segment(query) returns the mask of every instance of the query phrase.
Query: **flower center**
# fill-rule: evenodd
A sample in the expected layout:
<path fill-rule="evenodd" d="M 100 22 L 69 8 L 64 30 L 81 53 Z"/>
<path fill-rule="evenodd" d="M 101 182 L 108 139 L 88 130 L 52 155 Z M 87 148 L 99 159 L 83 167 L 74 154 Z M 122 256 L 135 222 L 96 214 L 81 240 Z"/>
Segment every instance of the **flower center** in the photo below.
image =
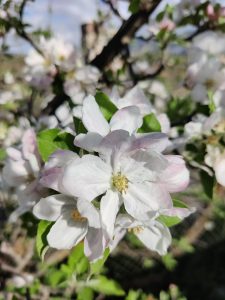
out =
<path fill-rule="evenodd" d="M 126 193 L 126 191 L 128 187 L 128 178 L 127 180 L 126 176 L 122 175 L 121 172 L 116 173 L 118 174 L 113 175 L 112 180 L 112 185 L 121 193 Z"/>
<path fill-rule="evenodd" d="M 71 214 L 71 216 L 74 221 L 78 221 L 83 222 L 87 220 L 85 217 L 81 216 L 81 215 L 78 210 L 74 209 Z"/>
<path fill-rule="evenodd" d="M 144 228 L 141 226 L 135 226 L 137 227 L 129 228 L 128 227 L 128 232 L 133 232 L 134 234 L 138 234 L 142 232 Z"/>

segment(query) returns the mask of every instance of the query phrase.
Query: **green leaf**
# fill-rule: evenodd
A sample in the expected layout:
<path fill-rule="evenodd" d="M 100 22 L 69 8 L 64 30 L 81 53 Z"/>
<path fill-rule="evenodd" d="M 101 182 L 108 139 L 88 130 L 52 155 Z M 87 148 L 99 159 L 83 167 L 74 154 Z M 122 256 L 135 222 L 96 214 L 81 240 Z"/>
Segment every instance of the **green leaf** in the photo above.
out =
<path fill-rule="evenodd" d="M 131 13 L 137 13 L 139 10 L 140 0 L 131 0 L 131 2 L 129 6 L 129 8 L 128 8 Z"/>
<path fill-rule="evenodd" d="M 158 221 L 165 225 L 165 226 L 170 227 L 174 226 L 178 224 L 182 221 L 179 217 L 175 216 L 171 216 L 161 215 L 158 217 Z M 176 199 L 173 199 L 173 206 L 179 208 L 188 208 L 188 206 L 180 200 Z"/>
<path fill-rule="evenodd" d="M 169 227 L 175 226 L 175 225 L 179 224 L 182 220 L 176 216 L 171 216 L 161 215 L 156 219 L 160 222 L 166 226 Z"/>
<path fill-rule="evenodd" d="M 175 259 L 171 253 L 168 253 L 162 257 L 162 261 L 167 269 L 170 271 L 173 271 L 175 268 L 177 264 L 177 260 Z"/>
<path fill-rule="evenodd" d="M 214 180 L 214 176 L 211 176 L 206 172 L 202 170 L 200 172 L 200 177 L 204 192 L 209 199 L 212 199 L 213 197 Z"/>
<path fill-rule="evenodd" d="M 173 205 L 174 207 L 183 208 L 188 208 L 188 207 L 185 203 L 178 199 L 173 199 L 172 202 L 173 200 Z"/>
<path fill-rule="evenodd" d="M 58 270 L 54 268 L 50 268 L 47 272 L 47 276 L 45 276 L 47 284 L 51 286 L 52 287 L 57 287 L 60 283 L 66 279 L 65 276 L 65 274 L 60 270 Z"/>
<path fill-rule="evenodd" d="M 40 132 L 37 137 L 37 140 L 39 152 L 43 160 L 43 161 L 47 161 L 50 155 L 55 152 L 55 151 L 60 149 L 65 150 L 77 151 L 77 149 L 74 145 L 73 143 L 74 139 L 74 136 L 69 133 L 65 132 L 62 132 L 58 129 L 49 129 Z"/>
<path fill-rule="evenodd" d="M 87 131 L 83 124 L 81 120 L 76 117 L 73 117 L 74 123 L 76 134 L 84 133 L 88 132 Z"/>
<path fill-rule="evenodd" d="M 81 274 L 88 270 L 89 266 L 89 263 L 87 258 L 84 253 L 84 247 L 83 243 L 79 243 L 73 250 L 70 255 L 68 259 L 68 265 L 72 272 L 74 272 L 77 274 Z"/>
<path fill-rule="evenodd" d="M 92 289 L 88 287 L 85 287 L 79 291 L 77 295 L 77 300 L 93 300 L 94 298 L 94 293 Z"/>
<path fill-rule="evenodd" d="M 208 91 L 209 105 L 208 103 L 210 113 L 211 113 L 215 112 L 216 108 L 216 106 L 214 102 L 213 96 L 213 92 L 212 91 Z"/>
<path fill-rule="evenodd" d="M 138 130 L 139 133 L 157 132 L 161 132 L 161 126 L 154 113 L 150 113 L 150 114 L 145 116 L 143 119 L 143 123 L 142 125 Z"/>
<path fill-rule="evenodd" d="M 105 294 L 103 295 L 123 296 L 126 295 L 124 291 L 116 281 L 106 278 L 108 277 L 103 276 L 99 276 L 97 279 L 91 280 L 88 283 L 89 287 L 90 287 L 95 291 L 101 293 Z"/>
<path fill-rule="evenodd" d="M 129 292 L 126 298 L 124 299 L 127 300 L 139 300 L 142 293 L 141 291 L 129 290 Z"/>
<path fill-rule="evenodd" d="M 91 276 L 93 274 L 99 274 L 102 268 L 110 253 L 110 252 L 109 248 L 107 248 L 104 253 L 103 257 L 97 261 L 92 263 L 90 263 L 90 272 Z"/>
<path fill-rule="evenodd" d="M 47 240 L 47 234 L 49 233 L 50 229 L 53 224 L 54 223 L 49 221 L 43 220 L 41 220 L 38 225 L 36 241 L 36 247 L 38 255 L 40 256 L 43 261 L 44 257 L 44 256 L 48 248 L 49 248 Z"/>
<path fill-rule="evenodd" d="M 6 157 L 7 156 L 6 153 L 5 149 L 0 149 L 0 161 L 3 161 Z"/>
<path fill-rule="evenodd" d="M 107 95 L 100 91 L 97 91 L 95 97 L 95 99 L 101 110 L 106 120 L 109 121 L 113 115 L 117 110 L 117 108 L 110 99 Z"/>

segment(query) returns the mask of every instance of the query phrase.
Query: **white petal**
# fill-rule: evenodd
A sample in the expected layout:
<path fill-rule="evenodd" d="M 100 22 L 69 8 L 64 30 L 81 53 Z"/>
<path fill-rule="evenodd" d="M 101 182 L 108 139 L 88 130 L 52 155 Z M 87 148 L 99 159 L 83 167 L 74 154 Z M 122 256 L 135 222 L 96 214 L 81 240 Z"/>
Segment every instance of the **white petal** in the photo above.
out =
<path fill-rule="evenodd" d="M 27 129 L 24 134 L 22 140 L 22 148 L 23 154 L 25 159 L 29 159 L 30 154 L 37 154 L 37 149 L 36 136 L 34 130 L 30 128 L 31 129 Z"/>
<path fill-rule="evenodd" d="M 142 90 L 136 85 L 136 86 L 131 89 L 124 97 L 120 99 L 118 103 L 120 109 L 121 108 L 129 106 L 134 106 L 138 107 L 142 115 L 146 115 L 150 113 L 152 109 L 152 107 L 150 102 L 144 94 Z"/>
<path fill-rule="evenodd" d="M 78 199 L 77 204 L 78 211 L 79 211 L 82 216 L 87 218 L 88 219 L 88 223 L 90 227 L 100 228 L 101 227 L 100 216 L 99 212 L 95 207 L 93 204 L 88 201 L 82 199 Z"/>
<path fill-rule="evenodd" d="M 160 185 L 153 183 L 139 183 L 137 184 L 129 184 L 127 192 L 123 194 L 124 204 L 126 210 L 129 214 L 135 218 L 139 219 L 143 219 L 142 216 L 149 212 L 155 212 L 161 209 L 166 208 L 172 208 L 172 201 L 168 192 Z"/>
<path fill-rule="evenodd" d="M 127 131 L 131 134 L 137 131 L 137 129 L 141 127 L 142 123 L 142 117 L 138 108 L 134 106 L 128 106 L 117 111 L 113 116 L 110 122 L 110 126 L 112 131 L 120 129 L 126 130 Z"/>
<path fill-rule="evenodd" d="M 79 158 L 77 154 L 71 151 L 65 150 L 58 150 L 51 155 L 48 161 L 45 165 L 43 170 L 41 174 L 40 183 L 44 186 L 60 192 L 64 194 L 67 194 L 65 190 L 61 187 L 61 180 L 63 172 L 63 169 L 66 165 L 67 164 L 74 159 L 75 159 Z"/>
<path fill-rule="evenodd" d="M 28 163 L 23 160 L 14 161 L 12 160 L 8 160 L 5 165 L 3 169 L 3 177 L 6 182 L 9 186 L 16 186 L 18 185 L 26 182 L 28 178 L 29 174 L 29 167 Z"/>
<path fill-rule="evenodd" d="M 168 191 L 172 193 L 181 191 L 185 189 L 189 183 L 189 176 L 190 178 L 189 172 L 182 157 L 177 155 L 167 155 L 166 157 L 169 163 L 168 167 L 164 170 L 160 176 L 160 180 L 161 182 Z"/>
<path fill-rule="evenodd" d="M 157 115 L 157 118 L 160 124 L 161 128 L 161 132 L 168 134 L 170 130 L 171 127 L 169 118 L 168 117 L 165 113 L 164 113 Z"/>
<path fill-rule="evenodd" d="M 215 174 L 217 182 L 223 186 L 225 186 L 225 158 L 223 157 L 219 157 L 215 164 L 214 168 L 215 172 Z"/>
<path fill-rule="evenodd" d="M 151 170 L 151 171 L 158 172 L 165 170 L 168 166 L 169 164 L 165 156 L 160 153 L 153 150 L 149 151 L 146 151 L 140 150 L 136 152 L 131 156 L 136 160 L 136 161 L 141 163 L 147 168 Z"/>
<path fill-rule="evenodd" d="M 139 162 L 129 157 L 121 157 L 120 160 L 120 169 L 121 173 L 125 175 L 128 180 L 133 183 L 141 183 L 147 181 L 155 181 L 155 176 L 153 172 L 146 168 Z"/>
<path fill-rule="evenodd" d="M 94 261 L 99 259 L 103 256 L 105 248 L 106 248 L 104 240 L 104 235 L 103 237 L 102 229 L 90 228 L 89 229 L 84 241 L 84 252 L 90 261 Z"/>
<path fill-rule="evenodd" d="M 113 192 L 112 190 L 108 190 L 105 196 L 102 197 L 100 205 L 101 218 L 103 226 L 103 227 L 106 231 L 110 239 L 112 239 L 114 231 L 115 222 L 117 214 L 119 210 L 120 204 L 120 200 L 117 192 Z"/>
<path fill-rule="evenodd" d="M 140 149 L 153 150 L 160 152 L 161 152 L 169 145 L 168 138 L 164 133 L 149 133 L 147 134 L 143 134 L 132 141 L 130 148 L 130 151 L 135 151 Z"/>
<path fill-rule="evenodd" d="M 170 209 L 167 209 L 161 210 L 160 214 L 168 216 L 175 216 L 181 219 L 183 219 L 187 217 L 191 214 L 197 210 L 194 207 L 190 208 L 184 208 L 174 207 Z"/>
<path fill-rule="evenodd" d="M 71 217 L 72 210 L 66 210 L 58 219 L 55 224 L 51 227 L 50 231 L 47 236 L 47 240 L 49 244 L 50 247 L 58 249 L 70 249 L 84 239 L 84 238 L 87 233 L 87 222 L 83 221 L 83 222 L 74 221 Z"/>
<path fill-rule="evenodd" d="M 66 191 L 73 195 L 86 200 L 91 201 L 96 197 L 102 194 L 106 191 L 110 184 L 111 172 L 111 167 L 102 161 L 99 157 L 92 155 L 85 155 L 80 159 L 75 160 L 65 167 L 64 173 L 62 177 L 62 185 Z"/>
<path fill-rule="evenodd" d="M 156 223 L 148 227 L 143 227 L 143 229 L 136 233 L 137 236 L 144 245 L 148 248 L 153 251 L 155 251 L 160 255 L 165 255 L 167 252 L 167 250 L 171 243 L 171 235 L 169 229 L 160 223 L 158 222 L 154 222 Z"/>
<path fill-rule="evenodd" d="M 79 147 L 85 150 L 90 151 L 96 151 L 96 149 L 101 142 L 103 138 L 100 134 L 93 132 L 89 132 L 86 134 L 81 134 L 77 135 L 74 141 L 74 144 Z"/>
<path fill-rule="evenodd" d="M 108 123 L 102 114 L 96 102 L 94 97 L 90 95 L 84 99 L 82 113 L 82 120 L 84 125 L 88 131 L 98 133 L 103 136 L 107 135 L 108 132 L 109 134 L 110 128 Z"/>
<path fill-rule="evenodd" d="M 72 199 L 66 196 L 59 194 L 55 195 L 54 195 L 44 198 L 43 198 L 35 205 L 33 209 L 33 213 L 37 218 L 50 221 L 56 221 L 59 217 L 61 214 L 63 206 L 72 204 L 76 205 L 75 199 Z"/>

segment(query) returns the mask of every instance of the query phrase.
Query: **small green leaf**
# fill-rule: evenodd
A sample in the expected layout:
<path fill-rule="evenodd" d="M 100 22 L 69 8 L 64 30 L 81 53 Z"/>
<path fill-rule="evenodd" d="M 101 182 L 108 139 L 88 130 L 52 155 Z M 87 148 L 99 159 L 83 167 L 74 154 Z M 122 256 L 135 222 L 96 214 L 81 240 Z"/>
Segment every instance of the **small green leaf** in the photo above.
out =
<path fill-rule="evenodd" d="M 88 287 L 86 287 L 82 288 L 78 293 L 77 296 L 77 300 L 93 300 L 94 298 L 94 293 L 92 289 Z"/>
<path fill-rule="evenodd" d="M 177 260 L 175 259 L 171 253 L 168 253 L 162 257 L 162 261 L 167 269 L 170 271 L 173 271 L 175 268 L 177 264 Z"/>
<path fill-rule="evenodd" d="M 87 131 L 83 124 L 81 120 L 76 117 L 73 117 L 74 123 L 76 134 L 84 133 L 88 132 Z"/>
<path fill-rule="evenodd" d="M 188 208 L 188 207 L 185 203 L 178 199 L 173 199 L 172 202 L 173 200 L 173 205 L 174 207 L 183 208 Z"/>
<path fill-rule="evenodd" d="M 166 226 L 169 227 L 175 226 L 175 225 L 179 224 L 182 220 L 176 216 L 171 216 L 161 215 L 156 219 L 160 222 Z"/>
<path fill-rule="evenodd" d="M 55 151 L 60 149 L 64 150 L 68 150 L 75 151 L 77 150 L 73 143 L 74 139 L 74 136 L 69 133 L 65 132 L 62 132 L 58 129 L 49 129 L 40 132 L 37 137 L 37 140 L 39 152 L 43 160 L 43 161 L 47 161 L 50 155 L 55 152 Z"/>
<path fill-rule="evenodd" d="M 133 14 L 138 12 L 139 10 L 140 0 L 131 0 L 131 2 L 128 9 L 129 9 L 130 12 L 133 13 Z"/>
<path fill-rule="evenodd" d="M 102 268 L 110 253 L 110 252 L 109 248 L 107 248 L 104 253 L 103 257 L 97 261 L 92 263 L 90 263 L 90 272 L 91 276 L 93 274 L 99 274 Z"/>
<path fill-rule="evenodd" d="M 3 161 L 6 157 L 7 156 L 6 153 L 5 149 L 0 149 L 0 161 Z"/>
<path fill-rule="evenodd" d="M 88 283 L 89 287 L 90 287 L 95 291 L 101 293 L 105 294 L 103 295 L 123 296 L 126 295 L 124 291 L 116 281 L 106 278 L 108 277 L 103 276 L 99 276 L 97 279 L 91 280 Z"/>
<path fill-rule="evenodd" d="M 214 180 L 214 176 L 211 176 L 206 172 L 202 170 L 200 172 L 200 177 L 204 192 L 205 192 L 206 196 L 210 199 L 214 198 L 213 197 Z"/>
<path fill-rule="evenodd" d="M 139 133 L 157 132 L 161 132 L 161 126 L 154 113 L 150 113 L 150 114 L 145 116 L 143 119 L 143 123 L 142 125 L 138 130 Z"/>
<path fill-rule="evenodd" d="M 36 241 L 36 247 L 38 255 L 40 256 L 43 261 L 44 257 L 44 256 L 48 248 L 49 248 L 47 240 L 47 234 L 49 233 L 50 229 L 53 224 L 54 223 L 49 221 L 43 220 L 41 220 L 38 225 Z"/>
<path fill-rule="evenodd" d="M 74 272 L 77 274 L 81 274 L 88 270 L 89 266 L 89 263 L 87 258 L 84 254 L 84 247 L 83 243 L 79 243 L 73 250 L 70 255 L 68 259 L 68 265 L 72 272 Z"/>
<path fill-rule="evenodd" d="M 95 99 L 100 108 L 106 120 L 109 121 L 114 113 L 117 111 L 117 108 L 110 99 L 107 95 L 100 91 L 97 91 L 95 97 Z"/>

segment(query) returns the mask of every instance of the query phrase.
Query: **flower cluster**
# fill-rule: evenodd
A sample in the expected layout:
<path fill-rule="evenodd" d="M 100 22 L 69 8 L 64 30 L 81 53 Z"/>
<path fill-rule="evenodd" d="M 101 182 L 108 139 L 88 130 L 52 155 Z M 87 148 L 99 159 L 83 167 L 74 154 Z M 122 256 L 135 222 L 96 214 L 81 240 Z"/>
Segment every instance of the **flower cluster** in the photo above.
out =
<path fill-rule="evenodd" d="M 47 237 L 48 242 L 51 247 L 59 249 L 71 248 L 84 239 L 84 252 L 92 261 L 102 257 L 106 248 L 113 249 L 128 230 L 133 232 L 148 248 L 162 255 L 166 253 L 171 241 L 171 236 L 168 228 L 161 220 L 162 216 L 185 218 L 194 210 L 183 207 L 178 207 L 174 205 L 170 194 L 184 190 L 189 182 L 189 173 L 181 156 L 162 154 L 169 144 L 167 136 L 163 133 L 140 133 L 143 123 L 143 116 L 151 112 L 148 101 L 140 92 L 139 97 L 126 97 L 126 102 L 119 98 L 110 104 L 116 109 L 108 122 L 93 96 L 88 96 L 80 109 L 80 117 L 85 129 L 84 133 L 77 132 L 74 141 L 75 146 L 79 149 L 79 154 L 69 150 L 58 150 L 51 155 L 42 169 L 33 130 L 27 130 L 23 137 L 23 145 L 21 150 L 9 148 L 7 152 L 9 157 L 3 172 L 6 181 L 14 187 L 20 182 L 23 192 L 23 201 L 25 192 L 31 191 L 29 201 L 19 207 L 20 212 L 26 211 L 28 207 L 33 207 L 33 214 L 40 219 L 54 222 Z M 53 189 L 56 193 L 41 199 L 41 194 L 45 188 Z M 40 201 L 36 203 L 39 197 Z"/>

